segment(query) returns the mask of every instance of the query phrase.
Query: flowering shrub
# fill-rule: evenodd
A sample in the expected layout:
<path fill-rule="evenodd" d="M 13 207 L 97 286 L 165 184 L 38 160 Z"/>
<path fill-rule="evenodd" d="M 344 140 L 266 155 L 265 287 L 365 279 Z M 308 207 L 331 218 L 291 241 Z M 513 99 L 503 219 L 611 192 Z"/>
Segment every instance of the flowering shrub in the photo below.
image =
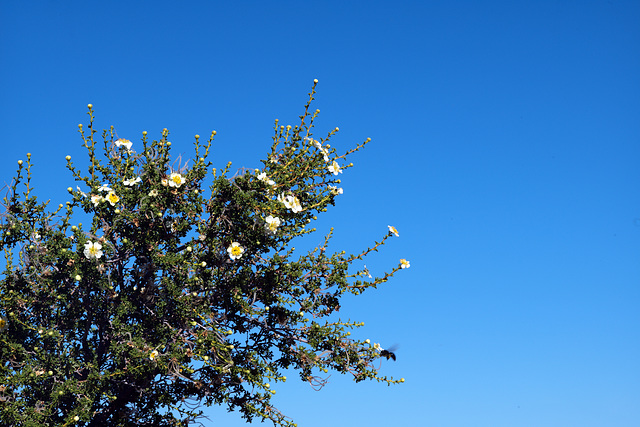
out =
<path fill-rule="evenodd" d="M 201 416 L 200 406 L 217 404 L 240 412 L 248 421 L 256 417 L 281 425 L 294 425 L 270 403 L 277 383 L 286 380 L 282 370 L 293 367 L 311 385 L 321 386 L 329 369 L 352 375 L 357 382 L 368 378 L 389 383 L 403 382 L 379 375 L 380 346 L 350 338 L 350 330 L 363 323 L 342 321 L 337 314 L 344 293 L 358 294 L 385 281 L 400 269 L 410 267 L 406 259 L 380 277 L 372 277 L 368 269 L 348 268 L 398 233 L 392 226 L 374 245 L 357 254 L 327 253 L 331 232 L 317 248 L 294 260 L 292 240 L 316 230 L 308 226 L 343 193 L 334 176 L 353 166 L 344 160 L 370 139 L 341 155 L 327 144 L 337 128 L 320 141 L 312 138 L 313 122 L 320 111 L 310 112 L 316 80 L 299 126 L 276 126 L 271 150 L 261 169 L 229 176 L 230 163 L 224 170 L 213 169 L 208 157 L 215 131 L 205 144 L 195 137 L 195 160 L 191 167 L 172 168 L 167 129 L 160 140 L 150 141 L 144 131 L 141 146 L 115 136 L 113 127 L 102 133 L 104 157 L 100 159 L 90 104 L 88 130 L 78 125 L 89 159 L 86 175 L 67 157 L 67 167 L 80 186 L 68 189 L 72 200 L 51 211 L 32 194 L 30 154 L 25 164 L 20 160 L 17 175 L 4 200 L 6 210 L 0 220 L 0 248 L 5 252 L 6 266 L 0 284 L 0 421 L 6 426 L 114 426 L 189 425 Z M 91 224 L 73 223 L 73 211 L 81 210 Z"/>

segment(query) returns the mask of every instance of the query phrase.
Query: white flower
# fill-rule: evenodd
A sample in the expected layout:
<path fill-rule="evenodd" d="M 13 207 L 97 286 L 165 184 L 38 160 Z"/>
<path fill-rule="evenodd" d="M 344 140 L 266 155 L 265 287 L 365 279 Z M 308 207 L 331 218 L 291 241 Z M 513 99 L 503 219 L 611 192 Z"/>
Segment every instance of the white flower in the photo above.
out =
<path fill-rule="evenodd" d="M 322 144 L 318 141 L 311 138 L 306 137 L 305 140 L 310 141 L 312 145 L 322 153 L 325 162 L 329 161 L 328 152 L 328 150 L 322 146 Z M 329 147 L 329 145 L 326 146 Z"/>
<path fill-rule="evenodd" d="M 87 194 L 81 191 L 80 187 L 78 186 L 77 185 L 77 190 L 82 196 L 86 198 L 87 196 Z"/>
<path fill-rule="evenodd" d="M 276 234 L 277 230 L 277 228 L 281 225 L 281 221 L 278 217 L 274 217 L 270 215 L 266 218 L 266 227 L 272 234 Z"/>
<path fill-rule="evenodd" d="M 158 194 L 157 190 L 155 189 L 151 190 L 148 194 L 148 196 L 153 197 L 157 196 Z"/>
<path fill-rule="evenodd" d="M 232 261 L 240 258 L 244 252 L 244 248 L 237 242 L 233 242 L 228 248 L 227 250 Z"/>
<path fill-rule="evenodd" d="M 390 225 L 388 225 L 389 232 L 393 234 L 397 237 L 399 237 L 399 234 L 396 228 Z"/>
<path fill-rule="evenodd" d="M 342 173 L 342 171 L 338 163 L 334 160 L 332 164 L 329 167 L 328 165 L 328 170 L 335 175 L 337 175 L 340 173 Z"/>
<path fill-rule="evenodd" d="M 382 349 L 382 348 L 379 343 L 374 343 L 373 348 L 378 351 L 380 352 Z"/>
<path fill-rule="evenodd" d="M 278 200 L 282 202 L 285 206 L 285 207 L 289 209 L 293 212 L 296 213 L 302 211 L 303 209 L 297 197 L 296 197 L 292 195 L 285 195 L 284 193 L 278 196 Z"/>
<path fill-rule="evenodd" d="M 151 360 L 153 360 L 158 357 L 159 354 L 157 350 L 154 350 L 150 353 L 149 358 Z"/>
<path fill-rule="evenodd" d="M 105 184 L 102 184 L 98 189 L 98 191 L 103 192 L 110 192 L 113 190 L 110 187 Z"/>
<path fill-rule="evenodd" d="M 103 201 L 105 199 L 100 195 L 92 195 L 91 197 L 91 201 L 94 205 L 94 207 L 97 207 L 99 203 Z"/>
<path fill-rule="evenodd" d="M 402 269 L 409 268 L 410 266 L 410 262 L 405 259 L 400 259 L 401 267 Z"/>
<path fill-rule="evenodd" d="M 136 179 L 125 179 L 123 180 L 123 184 L 126 186 L 132 186 L 139 182 L 141 182 L 141 178 L 139 177 L 134 178 Z"/>
<path fill-rule="evenodd" d="M 335 186 L 329 185 L 330 192 L 335 195 L 343 194 L 343 189 Z"/>
<path fill-rule="evenodd" d="M 118 147 L 122 147 L 123 146 L 128 150 L 130 150 L 132 145 L 132 142 L 126 139 L 121 138 L 115 141 L 115 145 Z"/>
<path fill-rule="evenodd" d="M 92 243 L 91 241 L 87 241 L 85 244 L 84 255 L 89 259 L 96 258 L 94 259 L 98 259 L 104 254 L 101 250 L 102 246 L 99 242 Z"/>
<path fill-rule="evenodd" d="M 107 194 L 106 199 L 111 205 L 112 206 L 113 206 L 121 199 L 112 191 Z"/>
<path fill-rule="evenodd" d="M 272 186 L 275 185 L 275 182 L 267 177 L 267 174 L 264 172 L 261 173 L 257 175 L 259 176 L 257 176 L 259 180 L 267 184 Z"/>
<path fill-rule="evenodd" d="M 181 174 L 177 173 L 171 173 L 168 180 L 168 184 L 170 187 L 174 187 L 178 188 L 186 182 L 186 180 Z"/>

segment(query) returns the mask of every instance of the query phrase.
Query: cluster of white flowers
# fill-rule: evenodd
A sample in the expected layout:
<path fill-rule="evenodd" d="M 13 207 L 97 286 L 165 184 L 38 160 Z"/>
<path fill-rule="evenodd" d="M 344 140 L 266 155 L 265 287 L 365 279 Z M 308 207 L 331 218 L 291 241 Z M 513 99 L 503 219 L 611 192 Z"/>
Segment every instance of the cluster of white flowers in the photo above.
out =
<path fill-rule="evenodd" d="M 98 188 L 97 192 L 107 192 L 107 196 L 103 196 L 99 194 L 91 194 L 91 201 L 96 208 L 101 202 L 106 200 L 113 206 L 119 202 L 120 198 L 116 194 L 110 187 L 104 184 Z M 80 191 L 79 187 L 78 190 L 86 198 L 86 194 Z"/>
<path fill-rule="evenodd" d="M 283 203 L 287 209 L 290 209 L 294 214 L 303 210 L 303 209 L 297 197 L 293 195 L 288 195 L 282 192 L 277 198 L 277 200 Z"/>
<path fill-rule="evenodd" d="M 405 259 L 400 259 L 401 267 L 403 269 L 409 268 L 410 266 L 410 262 Z"/>
<path fill-rule="evenodd" d="M 397 230 L 394 226 L 388 225 L 389 232 L 397 237 L 399 237 L 399 234 Z"/>

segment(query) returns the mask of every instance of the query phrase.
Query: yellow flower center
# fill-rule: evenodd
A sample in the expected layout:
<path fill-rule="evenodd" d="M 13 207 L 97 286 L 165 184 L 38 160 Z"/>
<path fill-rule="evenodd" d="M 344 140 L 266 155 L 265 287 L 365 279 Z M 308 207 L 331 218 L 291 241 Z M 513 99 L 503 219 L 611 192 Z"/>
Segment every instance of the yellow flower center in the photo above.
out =
<path fill-rule="evenodd" d="M 238 256 L 242 254 L 242 248 L 238 246 L 236 246 L 232 248 L 231 252 L 233 256 Z"/>

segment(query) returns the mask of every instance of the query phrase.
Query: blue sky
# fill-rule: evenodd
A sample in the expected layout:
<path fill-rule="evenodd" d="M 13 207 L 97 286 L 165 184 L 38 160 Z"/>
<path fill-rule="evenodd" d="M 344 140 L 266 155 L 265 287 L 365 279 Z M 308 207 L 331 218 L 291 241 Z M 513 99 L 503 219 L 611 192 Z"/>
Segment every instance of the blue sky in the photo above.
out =
<path fill-rule="evenodd" d="M 318 136 L 339 125 L 340 131 L 331 144 L 344 150 L 371 136 L 371 145 L 350 158 L 356 166 L 342 174 L 344 193 L 335 209 L 319 222 L 318 242 L 331 225 L 337 228 L 333 249 L 355 252 L 382 236 L 390 223 L 401 233 L 366 263 L 379 274 L 406 257 L 412 265 L 378 290 L 344 302 L 341 313 L 365 322 L 358 335 L 386 345 L 398 344 L 397 363 L 383 361 L 381 373 L 406 378 L 405 384 L 389 387 L 375 383 L 354 383 L 334 373 L 328 386 L 318 393 L 291 375 L 287 384 L 277 386 L 276 403 L 302 427 L 363 425 L 450 426 L 637 426 L 640 422 L 640 70 L 640 3 L 629 1 L 554 1 L 416 2 L 197 2 L 0 2 L 0 76 L 1 182 L 8 183 L 27 151 L 33 154 L 36 194 L 57 203 L 67 200 L 66 188 L 74 183 L 64 167 L 67 153 L 80 165 L 84 156 L 76 125 L 87 121 L 86 104 L 93 103 L 99 129 L 114 124 L 119 136 L 138 142 L 144 129 L 157 139 L 163 127 L 169 128 L 176 153 L 191 154 L 193 135 L 218 131 L 212 160 L 222 166 L 231 159 L 236 167 L 257 167 L 269 148 L 274 118 L 295 125 L 314 78 L 319 79 L 316 107 L 323 111 L 317 123 Z M 239 416 L 211 407 L 209 425 L 243 426 Z"/>

